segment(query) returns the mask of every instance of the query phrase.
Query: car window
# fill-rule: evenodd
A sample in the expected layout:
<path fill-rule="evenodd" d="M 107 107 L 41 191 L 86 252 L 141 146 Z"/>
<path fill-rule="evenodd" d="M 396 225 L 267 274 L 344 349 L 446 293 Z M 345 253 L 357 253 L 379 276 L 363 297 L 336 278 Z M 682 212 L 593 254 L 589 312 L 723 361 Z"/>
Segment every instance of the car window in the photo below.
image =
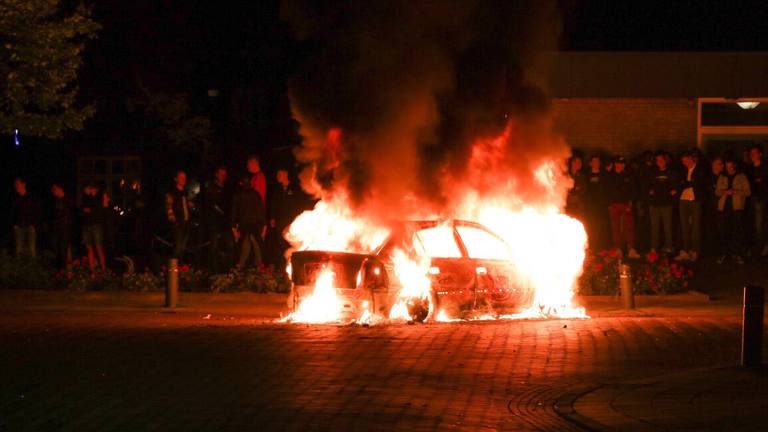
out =
<path fill-rule="evenodd" d="M 434 258 L 461 258 L 461 252 L 455 239 L 452 226 L 438 226 L 431 228 L 423 229 L 416 232 L 415 236 L 428 256 Z"/>
<path fill-rule="evenodd" d="M 470 258 L 479 259 L 506 260 L 511 260 L 511 253 L 507 244 L 501 239 L 482 229 L 469 226 L 457 226 L 457 230 L 466 248 Z"/>

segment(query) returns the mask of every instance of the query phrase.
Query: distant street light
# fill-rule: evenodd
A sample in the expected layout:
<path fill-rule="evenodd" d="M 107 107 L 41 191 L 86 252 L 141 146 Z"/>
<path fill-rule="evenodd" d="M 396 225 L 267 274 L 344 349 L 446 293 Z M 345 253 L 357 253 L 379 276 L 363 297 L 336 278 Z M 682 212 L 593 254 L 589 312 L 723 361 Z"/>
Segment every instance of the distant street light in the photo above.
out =
<path fill-rule="evenodd" d="M 737 102 L 737 105 L 741 108 L 747 110 L 756 108 L 760 103 L 761 102 L 751 101 L 744 101 L 742 102 Z"/>

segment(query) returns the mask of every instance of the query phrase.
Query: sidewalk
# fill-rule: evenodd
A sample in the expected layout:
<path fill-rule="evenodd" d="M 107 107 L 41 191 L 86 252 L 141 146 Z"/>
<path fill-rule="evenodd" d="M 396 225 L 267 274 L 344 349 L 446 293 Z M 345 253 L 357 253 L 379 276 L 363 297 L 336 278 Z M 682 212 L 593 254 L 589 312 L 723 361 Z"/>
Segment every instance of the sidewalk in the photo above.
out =
<path fill-rule="evenodd" d="M 124 291 L 90 292 L 28 290 L 0 290 L 0 310 L 71 311 L 164 311 L 164 292 L 132 292 Z M 623 308 L 621 298 L 612 296 L 589 296 L 576 298 L 576 303 L 585 307 L 588 315 L 594 318 L 603 317 L 699 316 L 733 316 L 741 313 L 741 305 L 731 300 L 711 300 L 708 295 L 695 292 L 681 294 L 656 296 L 635 296 L 636 309 L 628 310 Z M 278 318 L 287 313 L 287 294 L 261 294 L 248 292 L 236 293 L 200 293 L 180 292 L 176 312 L 228 314 L 262 318 Z"/>
<path fill-rule="evenodd" d="M 575 393 L 565 395 L 558 400 L 555 409 L 562 416 L 587 430 L 600 431 L 656 431 L 661 430 L 738 431 L 768 430 L 768 366 L 754 368 L 727 367 L 712 369 L 698 369 L 656 378 L 621 382 L 603 383 L 581 394 Z"/>
<path fill-rule="evenodd" d="M 248 292 L 238 293 L 198 293 L 180 292 L 177 307 L 172 310 L 164 309 L 164 292 L 131 292 L 125 291 L 91 292 L 25 290 L 0 290 L 0 311 L 62 311 L 75 312 L 98 311 L 102 312 L 111 311 L 129 312 L 134 311 L 161 311 L 183 313 L 206 314 L 211 313 L 244 316 L 255 318 L 277 318 L 286 313 L 286 303 L 287 295 L 274 293 L 262 294 Z"/>

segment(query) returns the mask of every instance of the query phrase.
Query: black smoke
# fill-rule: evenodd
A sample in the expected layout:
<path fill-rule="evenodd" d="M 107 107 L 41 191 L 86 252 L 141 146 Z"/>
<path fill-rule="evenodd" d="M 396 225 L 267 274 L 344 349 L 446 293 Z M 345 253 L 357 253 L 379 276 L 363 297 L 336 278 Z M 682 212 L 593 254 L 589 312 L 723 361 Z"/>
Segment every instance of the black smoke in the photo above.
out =
<path fill-rule="evenodd" d="M 482 179 L 472 168 L 472 154 L 475 143 L 499 136 L 511 124 L 515 125 L 501 152 L 495 153 L 488 176 L 507 175 L 515 179 L 511 192 L 522 195 L 535 195 L 541 192 L 531 187 L 532 170 L 545 158 L 566 156 L 567 148 L 562 141 L 550 139 L 548 121 L 549 104 L 545 91 L 529 75 L 541 52 L 556 48 L 559 20 L 556 2 L 547 0 L 465 1 L 284 1 L 281 16 L 289 22 L 302 48 L 302 59 L 289 84 L 291 103 L 305 141 L 296 151 L 297 159 L 309 165 L 302 179 L 305 188 L 322 197 L 341 185 L 349 192 L 353 205 L 370 209 L 410 211 L 413 202 L 443 210 L 461 188 L 475 189 L 481 193 L 500 179 Z M 329 129 L 340 131 L 339 143 L 329 145 Z"/>

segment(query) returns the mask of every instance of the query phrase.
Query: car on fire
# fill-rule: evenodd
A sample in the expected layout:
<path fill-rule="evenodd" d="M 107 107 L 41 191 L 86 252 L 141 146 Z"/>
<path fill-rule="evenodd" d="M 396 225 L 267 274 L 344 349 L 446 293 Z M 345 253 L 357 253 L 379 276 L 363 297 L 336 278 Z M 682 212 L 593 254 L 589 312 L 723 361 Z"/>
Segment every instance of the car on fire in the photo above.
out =
<path fill-rule="evenodd" d="M 313 293 L 315 283 L 323 270 L 329 269 L 335 274 L 334 287 L 343 305 L 342 314 L 352 317 L 359 316 L 365 306 L 379 315 L 386 317 L 397 300 L 402 287 L 395 271 L 393 259 L 397 250 L 417 252 L 429 258 L 429 276 L 431 284 L 428 299 L 413 299 L 407 303 L 409 318 L 414 321 L 434 320 L 439 310 L 451 317 L 465 317 L 472 314 L 494 314 L 519 312 L 525 305 L 527 292 L 514 281 L 510 247 L 501 237 L 479 223 L 462 220 L 441 221 L 429 220 L 399 222 L 380 246 L 370 253 L 357 253 L 308 250 L 294 252 L 291 257 L 291 274 L 292 286 L 288 304 L 295 311 L 303 299 Z"/>

